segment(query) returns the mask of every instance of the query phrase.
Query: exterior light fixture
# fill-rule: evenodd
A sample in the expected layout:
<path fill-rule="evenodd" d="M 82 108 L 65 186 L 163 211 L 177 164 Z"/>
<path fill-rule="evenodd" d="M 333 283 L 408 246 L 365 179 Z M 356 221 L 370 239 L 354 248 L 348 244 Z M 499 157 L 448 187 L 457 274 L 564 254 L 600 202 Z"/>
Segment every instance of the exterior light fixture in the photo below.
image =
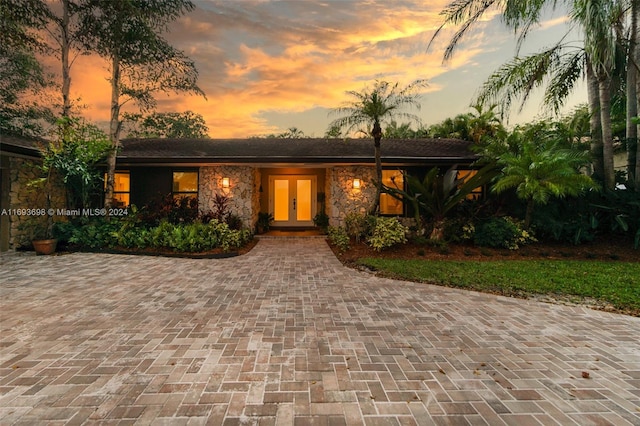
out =
<path fill-rule="evenodd" d="M 353 188 L 356 189 L 360 189 L 361 187 L 361 180 L 357 178 L 353 180 Z"/>
<path fill-rule="evenodd" d="M 230 186 L 230 179 L 227 177 L 223 177 L 222 180 L 222 187 L 225 188 L 229 188 Z"/>

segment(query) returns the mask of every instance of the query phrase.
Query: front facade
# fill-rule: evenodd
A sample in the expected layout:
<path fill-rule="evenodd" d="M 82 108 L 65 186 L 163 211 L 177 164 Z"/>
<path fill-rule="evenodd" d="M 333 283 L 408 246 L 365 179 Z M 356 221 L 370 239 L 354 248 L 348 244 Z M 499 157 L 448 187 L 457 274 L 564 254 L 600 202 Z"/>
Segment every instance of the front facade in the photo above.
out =
<path fill-rule="evenodd" d="M 238 217 L 246 228 L 254 229 L 260 213 L 270 213 L 273 217 L 272 228 L 308 228 L 314 226 L 313 218 L 322 211 L 328 215 L 330 224 L 335 226 L 343 224 L 345 216 L 351 212 L 366 213 L 372 205 L 375 195 L 375 165 L 373 141 L 369 139 L 204 139 L 182 140 L 158 139 L 124 139 L 118 156 L 114 201 L 116 206 L 145 205 L 162 196 L 197 197 L 199 212 L 206 213 L 215 209 L 217 195 L 228 198 L 228 211 Z M 434 167 L 468 169 L 477 157 L 469 150 L 469 142 L 451 139 L 386 140 L 382 140 L 383 182 L 389 186 L 404 187 L 402 170 L 419 175 Z M 2 138 L 2 209 L 42 208 L 27 195 L 26 182 L 35 177 L 38 154 L 37 143 Z M 20 234 L 20 222 L 25 218 L 5 214 L 2 218 L 2 251 L 18 247 L 24 239 Z M 407 215 L 406 205 L 383 193 L 380 199 L 380 214 L 399 216 Z"/>
<path fill-rule="evenodd" d="M 118 177 L 116 185 L 116 196 L 122 204 L 144 205 L 156 197 L 170 193 L 176 196 L 197 196 L 200 212 L 205 213 L 214 209 L 216 194 L 229 197 L 229 211 L 241 218 L 245 227 L 253 228 L 260 212 L 273 215 L 273 228 L 305 228 L 314 226 L 313 218 L 322 210 L 327 214 L 331 225 L 341 225 L 349 212 L 366 213 L 373 203 L 375 195 L 375 160 L 373 154 L 373 141 L 365 139 L 344 140 L 312 139 L 183 140 L 151 139 L 122 141 L 123 147 L 118 158 Z M 449 139 L 420 139 L 416 140 L 382 140 L 383 180 L 385 184 L 403 188 L 402 170 L 420 174 L 433 167 L 468 169 L 476 158 L 469 149 L 469 142 Z M 403 216 L 406 212 L 403 203 L 383 193 L 380 199 L 380 214 Z"/>

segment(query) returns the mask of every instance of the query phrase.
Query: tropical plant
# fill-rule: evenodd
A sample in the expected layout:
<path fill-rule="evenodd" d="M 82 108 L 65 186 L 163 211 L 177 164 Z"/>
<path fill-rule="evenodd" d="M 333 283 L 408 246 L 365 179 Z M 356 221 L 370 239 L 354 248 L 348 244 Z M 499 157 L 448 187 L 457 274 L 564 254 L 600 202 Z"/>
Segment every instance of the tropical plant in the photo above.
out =
<path fill-rule="evenodd" d="M 268 232 L 270 228 L 271 223 L 273 222 L 274 218 L 272 214 L 268 212 L 259 212 L 258 215 L 257 223 L 256 224 L 257 232 Z"/>
<path fill-rule="evenodd" d="M 497 100 L 507 108 L 514 97 L 521 97 L 524 103 L 533 89 L 548 81 L 545 102 L 556 110 L 564 101 L 579 79 L 586 76 L 591 117 L 592 150 L 595 174 L 604 179 L 606 189 L 613 189 L 615 184 L 613 164 L 613 142 L 611 116 L 612 86 L 617 69 L 615 59 L 624 40 L 619 40 L 624 31 L 615 29 L 631 21 L 635 31 L 629 31 L 628 45 L 636 45 L 638 4 L 636 0 L 631 7 L 625 8 L 620 0 L 574 0 L 566 2 L 572 21 L 584 33 L 584 44 L 573 45 L 562 40 L 554 46 L 540 53 L 521 58 L 517 57 L 490 77 L 479 96 L 480 102 L 487 99 Z M 452 2 L 443 10 L 444 22 L 435 34 L 434 39 L 446 24 L 460 25 L 445 51 L 444 60 L 450 59 L 457 45 L 470 28 L 488 12 L 496 10 L 500 13 L 506 25 L 518 33 L 518 43 L 521 44 L 531 29 L 539 20 L 544 7 L 557 3 L 543 0 L 509 0 L 505 1 L 491 0 L 466 0 Z M 630 52 L 638 52 L 627 48 L 627 63 L 636 66 L 638 62 Z M 628 94 L 636 98 L 635 93 L 628 88 Z M 629 12 L 632 19 L 625 19 Z"/>
<path fill-rule="evenodd" d="M 385 81 L 376 81 L 372 88 L 364 88 L 361 92 L 351 91 L 345 92 L 352 100 L 346 102 L 341 106 L 331 111 L 332 114 L 341 116 L 331 122 L 330 128 L 346 129 L 347 133 L 354 131 L 362 133 L 373 138 L 374 142 L 374 152 L 376 168 L 376 195 L 370 210 L 372 214 L 378 213 L 380 196 L 382 184 L 381 140 L 383 136 L 383 130 L 382 125 L 396 118 L 402 118 L 417 122 L 421 121 L 416 115 L 400 111 L 402 108 L 409 107 L 420 109 L 420 95 L 419 90 L 426 86 L 426 80 L 417 80 L 404 87 L 400 87 L 398 83 L 393 84 Z"/>
<path fill-rule="evenodd" d="M 505 152 L 498 160 L 498 164 L 502 169 L 502 175 L 497 179 L 492 188 L 493 192 L 500 193 L 513 188 L 519 198 L 526 202 L 525 229 L 530 228 L 535 204 L 547 204 L 551 197 L 577 196 L 589 189 L 593 189 L 597 187 L 590 177 L 580 172 L 580 168 L 588 163 L 588 157 L 585 152 L 573 149 L 560 148 L 557 141 L 551 139 L 542 142 L 526 139 L 521 139 L 518 152 Z"/>
<path fill-rule="evenodd" d="M 472 193 L 476 188 L 484 186 L 497 176 L 498 170 L 493 162 L 477 170 L 472 176 L 459 177 L 455 167 L 450 169 L 444 174 L 438 167 L 431 168 L 422 179 L 405 172 L 404 177 L 407 186 L 407 190 L 384 186 L 383 191 L 399 199 L 407 201 L 411 204 L 417 226 L 424 230 L 423 216 L 433 220 L 433 228 L 429 239 L 438 240 L 444 239 L 444 220 L 449 212 L 456 207 Z"/>
<path fill-rule="evenodd" d="M 479 144 L 490 138 L 504 137 L 505 129 L 495 111 L 498 106 L 492 105 L 486 110 L 480 102 L 471 107 L 473 111 L 469 113 L 459 114 L 453 118 L 448 118 L 437 124 L 433 125 L 429 128 L 428 133 L 433 137 L 462 139 Z"/>

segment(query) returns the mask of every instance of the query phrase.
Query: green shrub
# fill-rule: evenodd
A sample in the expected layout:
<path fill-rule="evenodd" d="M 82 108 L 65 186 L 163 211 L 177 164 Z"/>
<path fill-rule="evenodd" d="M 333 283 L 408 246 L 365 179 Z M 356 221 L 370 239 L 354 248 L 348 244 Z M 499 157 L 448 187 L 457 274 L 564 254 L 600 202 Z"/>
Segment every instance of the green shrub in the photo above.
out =
<path fill-rule="evenodd" d="M 348 236 L 355 239 L 356 242 L 360 242 L 361 239 L 370 236 L 376 224 L 376 217 L 374 216 L 356 213 L 356 211 L 345 215 L 345 229 Z"/>
<path fill-rule="evenodd" d="M 71 232 L 70 242 L 74 243 L 87 248 L 104 248 L 117 246 L 142 249 L 149 248 L 166 248 L 181 252 L 200 252 L 220 248 L 226 251 L 234 248 L 238 248 L 250 241 L 253 236 L 249 230 L 238 230 L 230 229 L 226 223 L 221 223 L 214 219 L 207 224 L 199 222 L 174 224 L 165 219 L 158 226 L 147 228 L 143 224 L 135 223 L 129 219 L 112 218 L 108 222 L 103 219 L 93 221 L 89 223 L 82 223 L 78 222 Z"/>
<path fill-rule="evenodd" d="M 329 226 L 327 230 L 328 235 L 330 243 L 338 248 L 340 252 L 344 252 L 349 249 L 350 239 L 345 229 L 341 227 L 337 227 Z"/>
<path fill-rule="evenodd" d="M 314 225 L 318 227 L 323 229 L 328 227 L 330 218 L 329 217 L 326 213 L 323 212 L 319 212 L 313 219 Z"/>
<path fill-rule="evenodd" d="M 73 235 L 76 225 L 71 221 L 55 222 L 52 230 L 54 238 L 58 239 L 59 243 L 64 243 L 69 242 Z"/>
<path fill-rule="evenodd" d="M 368 243 L 374 250 L 379 251 L 393 246 L 397 244 L 406 243 L 407 241 L 406 235 L 408 231 L 408 228 L 401 224 L 397 218 L 393 217 L 378 217 L 376 219 L 372 234 L 368 239 Z"/>
<path fill-rule="evenodd" d="M 493 217 L 482 223 L 476 229 L 474 239 L 475 244 L 482 247 L 506 248 L 513 250 L 517 249 L 522 245 L 537 241 L 532 233 L 522 229 L 522 223 L 510 217 Z"/>
<path fill-rule="evenodd" d="M 94 249 L 110 247 L 117 245 L 117 232 L 121 226 L 118 220 L 113 218 L 111 220 L 101 217 L 74 222 L 74 227 L 69 238 L 69 242 L 80 246 Z"/>
<path fill-rule="evenodd" d="M 451 242 L 464 242 L 473 240 L 475 232 L 475 226 L 472 220 L 458 216 L 457 218 L 445 219 L 444 227 L 445 239 Z"/>

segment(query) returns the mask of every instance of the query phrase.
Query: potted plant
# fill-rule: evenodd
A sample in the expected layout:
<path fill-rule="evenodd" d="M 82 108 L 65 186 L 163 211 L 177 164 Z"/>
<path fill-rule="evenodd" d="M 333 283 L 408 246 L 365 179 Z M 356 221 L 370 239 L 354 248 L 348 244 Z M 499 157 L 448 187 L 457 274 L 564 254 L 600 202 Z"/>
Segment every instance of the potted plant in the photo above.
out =
<path fill-rule="evenodd" d="M 54 253 L 56 250 L 58 241 L 54 238 L 52 233 L 53 223 L 53 219 L 51 215 L 45 216 L 32 216 L 25 220 L 20 224 L 19 229 L 26 232 L 26 237 L 31 243 L 36 253 L 36 254 L 47 255 Z"/>

